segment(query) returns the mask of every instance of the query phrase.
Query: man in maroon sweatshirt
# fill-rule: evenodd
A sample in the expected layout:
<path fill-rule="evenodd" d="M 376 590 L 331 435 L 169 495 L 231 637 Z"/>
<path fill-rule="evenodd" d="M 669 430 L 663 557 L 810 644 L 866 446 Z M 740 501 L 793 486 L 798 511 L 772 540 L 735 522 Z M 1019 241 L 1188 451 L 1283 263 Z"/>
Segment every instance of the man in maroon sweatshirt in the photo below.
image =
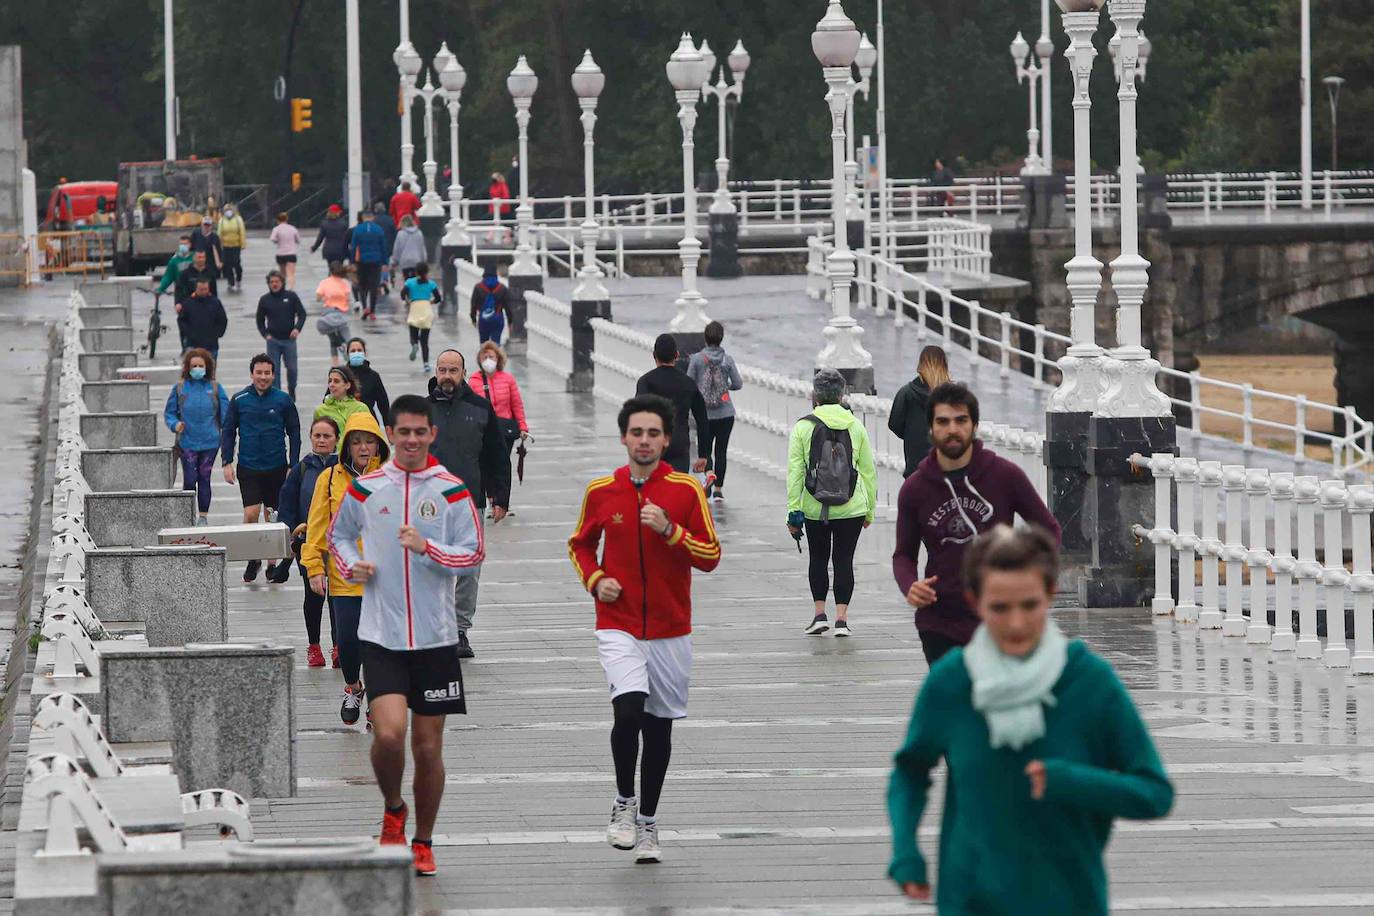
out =
<path fill-rule="evenodd" d="M 896 582 L 909 604 L 916 608 L 915 621 L 927 662 L 931 664 L 951 649 L 969 643 L 979 619 L 965 601 L 961 569 L 964 550 L 978 534 L 1000 524 L 1011 524 L 1016 515 L 1059 538 L 1061 528 L 1022 470 L 984 447 L 976 438 L 980 407 L 976 396 L 964 385 L 950 382 L 939 386 L 930 393 L 927 409 L 932 450 L 900 488 L 893 567 Z M 917 570 L 918 549 L 923 543 L 928 555 L 924 579 Z"/>

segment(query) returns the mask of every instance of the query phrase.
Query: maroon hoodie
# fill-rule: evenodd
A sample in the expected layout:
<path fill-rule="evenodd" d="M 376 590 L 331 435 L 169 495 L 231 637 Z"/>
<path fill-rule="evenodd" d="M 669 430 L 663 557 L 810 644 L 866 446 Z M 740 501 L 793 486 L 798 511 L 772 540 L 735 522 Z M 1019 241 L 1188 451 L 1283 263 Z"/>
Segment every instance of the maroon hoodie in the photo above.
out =
<path fill-rule="evenodd" d="M 946 474 L 940 467 L 933 449 L 900 487 L 893 568 L 896 583 L 904 596 L 917 579 L 938 576 L 935 586 L 937 601 L 915 613 L 918 631 L 930 631 L 967 644 L 979 622 L 974 611 L 965 603 L 961 569 L 964 550 L 976 535 L 998 524 L 1011 524 L 1015 515 L 1046 529 L 1059 539 L 1061 528 L 1020 467 L 986 449 L 981 441 L 974 439 L 973 457 L 962 473 Z M 924 575 L 917 573 L 918 548 L 923 543 L 929 555 Z"/>

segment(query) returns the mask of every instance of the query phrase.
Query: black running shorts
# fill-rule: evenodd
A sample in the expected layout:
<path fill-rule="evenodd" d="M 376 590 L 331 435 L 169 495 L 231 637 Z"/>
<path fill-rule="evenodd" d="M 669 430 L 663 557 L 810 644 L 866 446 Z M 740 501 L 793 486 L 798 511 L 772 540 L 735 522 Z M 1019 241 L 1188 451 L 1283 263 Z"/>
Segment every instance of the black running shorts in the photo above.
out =
<path fill-rule="evenodd" d="M 236 471 L 243 507 L 249 507 L 261 504 L 272 509 L 278 509 L 280 491 L 289 471 L 288 466 L 264 471 L 247 468 L 240 466 Z"/>
<path fill-rule="evenodd" d="M 367 641 L 361 641 L 362 662 L 367 695 L 372 698 L 389 694 L 401 694 L 407 698 L 408 706 L 415 714 L 433 716 L 466 713 L 465 697 L 457 645 L 417 650 L 392 650 Z"/>

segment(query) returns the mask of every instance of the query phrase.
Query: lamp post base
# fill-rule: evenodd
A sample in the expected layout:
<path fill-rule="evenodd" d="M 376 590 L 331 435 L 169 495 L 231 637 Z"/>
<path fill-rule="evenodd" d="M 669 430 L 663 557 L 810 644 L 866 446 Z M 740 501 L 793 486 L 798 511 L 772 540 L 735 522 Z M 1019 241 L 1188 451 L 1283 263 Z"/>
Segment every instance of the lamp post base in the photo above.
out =
<path fill-rule="evenodd" d="M 573 346 L 571 372 L 566 381 L 566 390 L 570 392 L 590 392 L 594 390 L 594 364 L 592 358 L 594 350 L 595 335 L 589 323 L 592 318 L 612 319 L 611 303 L 610 299 L 598 300 L 583 300 L 573 299 L 570 304 L 571 310 L 571 338 Z"/>
<path fill-rule="evenodd" d="M 739 216 L 735 212 L 722 213 L 712 212 L 709 216 L 709 258 L 706 269 L 706 276 L 716 278 L 737 278 L 743 274 L 739 261 L 738 236 Z"/>
<path fill-rule="evenodd" d="M 457 288 L 458 273 L 455 263 L 457 259 L 472 260 L 473 247 L 470 241 L 465 245 L 440 244 L 440 258 L 442 270 L 442 283 L 446 306 L 440 308 L 456 316 L 461 311 L 459 307 L 460 299 Z"/>
<path fill-rule="evenodd" d="M 440 241 L 445 234 L 448 220 L 446 216 L 441 213 L 433 216 L 419 215 L 419 224 L 425 245 L 426 261 L 431 264 L 435 264 L 439 254 Z"/>
<path fill-rule="evenodd" d="M 544 277 L 540 274 L 518 274 L 513 272 L 507 276 L 507 285 L 510 294 L 508 304 L 509 341 L 513 344 L 518 343 L 522 349 L 527 339 L 526 323 L 527 307 L 525 296 L 527 291 L 544 292 Z"/>
<path fill-rule="evenodd" d="M 845 379 L 849 393 L 870 394 L 876 394 L 874 367 L 842 367 L 836 366 L 831 368 L 840 373 Z M 812 367 L 813 372 L 820 367 Z"/>
<path fill-rule="evenodd" d="M 1085 512 L 1090 481 L 1086 469 L 1086 458 L 1092 415 L 1085 411 L 1047 413 L 1044 461 L 1048 474 L 1047 504 L 1062 528 L 1061 549 L 1067 565 L 1086 565 L 1091 561 L 1092 535 Z"/>

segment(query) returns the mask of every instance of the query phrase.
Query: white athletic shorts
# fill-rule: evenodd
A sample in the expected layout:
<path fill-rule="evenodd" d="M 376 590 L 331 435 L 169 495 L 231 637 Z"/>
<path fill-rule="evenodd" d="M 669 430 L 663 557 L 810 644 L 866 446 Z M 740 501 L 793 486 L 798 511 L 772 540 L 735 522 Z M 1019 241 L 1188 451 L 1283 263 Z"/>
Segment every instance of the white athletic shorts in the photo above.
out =
<path fill-rule="evenodd" d="M 692 661 L 691 635 L 668 638 L 643 640 L 621 630 L 604 629 L 596 631 L 599 658 L 606 676 L 611 699 L 626 693 L 642 692 L 648 695 L 645 705 L 645 712 L 660 718 L 677 719 L 687 716 L 687 701 Z"/>

